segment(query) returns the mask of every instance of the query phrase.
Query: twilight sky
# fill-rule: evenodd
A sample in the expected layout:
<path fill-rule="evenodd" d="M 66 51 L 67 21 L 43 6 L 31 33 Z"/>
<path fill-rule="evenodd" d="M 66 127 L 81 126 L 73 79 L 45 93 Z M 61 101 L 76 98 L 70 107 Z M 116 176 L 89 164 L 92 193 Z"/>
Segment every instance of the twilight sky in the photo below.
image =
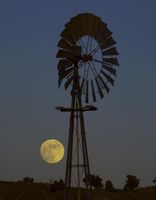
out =
<path fill-rule="evenodd" d="M 118 69 L 118 76 L 115 82 L 115 87 L 111 91 L 102 101 L 99 101 L 94 105 L 98 107 L 98 111 L 85 114 L 87 138 L 89 154 L 90 158 L 91 172 L 99 175 L 103 178 L 104 182 L 108 179 L 112 180 L 115 187 L 122 187 L 124 183 L 127 174 L 135 175 L 140 178 L 142 186 L 152 185 L 152 180 L 156 173 L 156 130 L 155 126 L 156 120 L 156 68 L 155 64 L 156 54 L 155 46 L 156 42 L 156 11 L 156 0 L 133 0 L 129 1 L 119 0 L 81 0 L 77 1 L 67 0 L 0 0 L 0 100 L 0 180 L 19 180 L 26 176 L 31 176 L 37 181 L 47 181 L 52 178 L 55 179 L 64 178 L 65 168 L 65 157 L 59 164 L 51 165 L 44 162 L 40 157 L 39 150 L 41 144 L 45 139 L 54 138 L 60 140 L 66 147 L 67 143 L 68 129 L 68 114 L 59 112 L 55 110 L 55 106 L 61 105 L 68 106 L 70 102 L 70 94 L 62 89 L 58 90 L 57 83 L 57 63 L 56 54 L 58 49 L 57 44 L 60 38 L 59 36 L 64 27 L 64 24 L 72 17 L 80 13 L 86 12 L 90 12 L 102 18 L 102 20 L 108 24 L 108 28 L 113 32 L 113 38 L 118 42 L 117 47 L 120 54 L 119 58 L 120 66 Z"/>

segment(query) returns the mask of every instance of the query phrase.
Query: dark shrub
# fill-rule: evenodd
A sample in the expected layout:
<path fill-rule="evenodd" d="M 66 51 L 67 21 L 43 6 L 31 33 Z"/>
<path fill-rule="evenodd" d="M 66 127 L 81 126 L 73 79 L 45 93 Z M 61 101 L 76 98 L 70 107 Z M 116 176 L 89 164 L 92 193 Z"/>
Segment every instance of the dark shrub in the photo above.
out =
<path fill-rule="evenodd" d="M 152 180 L 153 184 L 155 184 L 156 182 L 156 177 Z"/>
<path fill-rule="evenodd" d="M 28 183 L 33 183 L 34 181 L 34 179 L 30 177 L 24 177 L 23 180 L 23 182 Z"/>
<path fill-rule="evenodd" d="M 103 187 L 102 180 L 102 178 L 97 175 L 93 175 L 89 174 L 91 175 L 86 176 L 83 180 L 84 183 L 88 185 L 92 186 L 96 188 Z"/>
<path fill-rule="evenodd" d="M 131 175 L 127 175 L 127 178 L 123 189 L 126 190 L 131 190 L 137 188 L 139 186 L 140 180 L 136 178 L 138 177 Z"/>
<path fill-rule="evenodd" d="M 105 183 L 105 190 L 108 192 L 113 192 L 114 191 L 114 187 L 111 181 L 109 180 L 108 179 Z"/>
<path fill-rule="evenodd" d="M 53 181 L 55 182 L 50 181 L 50 190 L 53 192 L 59 191 L 64 189 L 64 183 L 62 179 L 58 180 L 60 181 Z"/>

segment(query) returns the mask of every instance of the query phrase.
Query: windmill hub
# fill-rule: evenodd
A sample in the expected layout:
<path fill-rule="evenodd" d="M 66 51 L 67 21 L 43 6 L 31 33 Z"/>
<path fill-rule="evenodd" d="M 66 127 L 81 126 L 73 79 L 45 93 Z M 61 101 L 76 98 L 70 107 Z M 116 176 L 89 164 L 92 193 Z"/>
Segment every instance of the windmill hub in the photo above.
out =
<path fill-rule="evenodd" d="M 81 58 L 83 61 L 84 62 L 92 61 L 93 59 L 93 57 L 89 54 L 84 54 Z"/>

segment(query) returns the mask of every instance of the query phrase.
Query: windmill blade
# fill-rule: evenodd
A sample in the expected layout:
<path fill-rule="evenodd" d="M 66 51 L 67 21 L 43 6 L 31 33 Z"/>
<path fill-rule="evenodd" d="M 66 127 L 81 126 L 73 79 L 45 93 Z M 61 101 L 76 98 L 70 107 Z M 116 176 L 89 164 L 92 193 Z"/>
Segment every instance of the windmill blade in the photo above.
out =
<path fill-rule="evenodd" d="M 62 80 L 59 76 L 58 81 L 58 87 L 60 88 L 62 81 Z"/>
<path fill-rule="evenodd" d="M 104 76 L 111 84 L 113 87 L 114 85 L 114 80 L 107 74 L 102 70 L 101 71 L 101 72 Z"/>
<path fill-rule="evenodd" d="M 89 95 L 88 92 L 89 94 L 88 89 L 89 86 L 87 85 L 89 84 L 88 80 L 86 80 L 86 86 L 85 99 L 85 103 L 88 103 L 88 97 Z"/>
<path fill-rule="evenodd" d="M 84 13 L 86 14 L 82 14 L 75 16 L 77 17 L 74 17 L 66 24 L 65 25 L 66 28 L 71 34 L 74 39 L 78 40 L 82 37 L 87 35 L 92 36 L 92 34 L 91 30 L 94 30 L 93 26 L 95 21 L 99 20 L 100 18 L 94 15 L 89 13 Z"/>
<path fill-rule="evenodd" d="M 93 21 L 93 25 L 90 31 L 90 34 L 89 35 L 95 39 L 97 42 L 97 40 L 99 37 L 99 31 L 100 29 L 102 34 L 102 28 L 101 30 L 102 22 L 100 19 L 96 19 Z M 105 25 L 106 27 L 106 24 Z"/>
<path fill-rule="evenodd" d="M 65 28 L 64 31 L 59 35 L 62 37 L 72 45 L 75 45 L 76 42 L 73 38 L 71 34 L 72 33 L 69 33 Z"/>
<path fill-rule="evenodd" d="M 103 56 L 110 55 L 119 55 L 119 54 L 116 48 L 114 47 L 111 48 L 102 52 Z"/>
<path fill-rule="evenodd" d="M 84 32 L 82 32 L 82 25 L 77 24 L 71 25 L 72 24 L 68 25 L 67 29 L 69 33 L 70 31 L 70 36 L 72 37 L 73 41 L 78 41 L 84 34 Z"/>
<path fill-rule="evenodd" d="M 119 66 L 118 59 L 116 58 L 103 58 L 104 63 L 108 63 L 106 64 L 111 65 L 113 64 Z"/>
<path fill-rule="evenodd" d="M 66 73 L 64 73 L 66 72 L 62 73 L 59 71 L 58 85 L 59 88 L 63 80 L 66 76 Z M 69 75 L 72 75 L 72 72 L 70 72 Z"/>
<path fill-rule="evenodd" d="M 102 91 L 101 87 L 99 83 L 98 77 L 98 75 L 95 79 L 98 90 L 99 94 L 101 98 L 101 100 L 104 96 L 104 95 Z"/>
<path fill-rule="evenodd" d="M 72 51 L 67 51 L 63 49 L 60 49 L 57 54 L 56 57 L 59 58 L 64 58 L 68 59 L 73 60 L 79 59 L 81 57 L 82 47 L 77 45 L 76 45 L 72 47 Z"/>
<path fill-rule="evenodd" d="M 94 37 L 97 29 L 94 28 L 97 26 L 98 26 L 98 22 L 100 21 L 100 18 L 93 15 L 92 14 L 92 18 L 91 16 L 88 24 L 87 27 L 87 34 L 92 37 Z"/>
<path fill-rule="evenodd" d="M 94 24 L 97 23 L 98 20 L 99 22 L 100 18 L 92 14 L 88 13 L 85 14 L 80 16 L 82 24 L 81 25 L 83 26 L 84 34 L 86 35 L 93 36 Z"/>
<path fill-rule="evenodd" d="M 71 59 L 73 58 L 73 53 L 60 49 L 57 54 L 56 57 L 57 58 L 65 58 L 68 59 L 66 58 Z"/>
<path fill-rule="evenodd" d="M 57 68 L 59 70 L 63 68 L 67 68 L 72 67 L 73 63 L 71 60 L 63 59 L 59 60 L 59 62 Z"/>
<path fill-rule="evenodd" d="M 60 49 L 57 54 L 56 57 L 59 58 L 65 58 L 70 60 L 75 61 L 78 59 L 76 55 L 70 52 Z"/>
<path fill-rule="evenodd" d="M 73 80 L 73 76 L 71 76 L 66 82 L 64 88 L 65 86 L 65 91 L 69 86 L 69 84 L 70 86 Z"/>
<path fill-rule="evenodd" d="M 90 22 L 90 16 L 92 16 L 92 15 L 85 13 L 86 14 L 82 14 L 78 15 L 78 19 L 81 23 L 81 37 L 88 34 L 88 25 Z"/>
<path fill-rule="evenodd" d="M 73 66 L 72 68 L 59 70 L 59 74 L 63 74 L 67 75 L 71 72 L 73 72 Z"/>
<path fill-rule="evenodd" d="M 91 80 L 91 84 L 92 92 L 93 102 L 96 102 L 96 98 L 95 91 L 94 87 L 93 80 Z"/>
<path fill-rule="evenodd" d="M 97 29 L 95 31 L 95 37 L 94 35 L 95 40 L 99 41 L 98 40 L 100 36 L 101 39 L 101 36 L 105 30 L 106 28 L 107 30 L 107 25 L 105 24 L 100 20 L 99 19 L 98 25 L 96 27 Z M 98 31 L 97 32 L 97 30 L 98 30 Z"/>
<path fill-rule="evenodd" d="M 102 50 L 112 46 L 116 44 L 116 41 L 111 37 L 107 38 L 109 39 L 103 41 L 101 45 L 100 45 Z"/>
<path fill-rule="evenodd" d="M 94 19 L 91 24 L 89 28 L 88 27 L 89 31 L 89 36 L 93 37 L 95 40 L 98 38 L 96 37 L 98 28 L 101 24 L 100 25 L 100 20 L 98 19 Z"/>
<path fill-rule="evenodd" d="M 72 71 L 67 74 L 67 72 L 63 74 L 59 75 L 58 82 L 58 86 L 59 88 L 64 78 L 66 78 L 68 75 L 68 77 L 71 76 L 69 77 L 73 76 L 73 72 Z"/>
<path fill-rule="evenodd" d="M 104 82 L 100 75 L 96 76 L 98 77 L 101 83 L 105 89 L 108 94 L 110 90 L 106 83 Z"/>
<path fill-rule="evenodd" d="M 70 44 L 65 40 L 62 38 L 59 42 L 57 46 L 68 51 L 72 51 L 73 49 L 71 45 L 72 44 Z"/>
<path fill-rule="evenodd" d="M 115 76 L 116 76 L 116 69 L 113 68 L 103 64 L 102 67 L 108 71 Z"/>
<path fill-rule="evenodd" d="M 81 83 L 81 87 L 80 85 L 81 90 L 81 94 L 84 94 L 84 85 L 85 79 L 83 79 Z"/>
<path fill-rule="evenodd" d="M 76 55 L 79 59 L 81 57 L 82 51 L 82 47 L 77 45 L 73 46 L 73 51 L 74 55 Z"/>
<path fill-rule="evenodd" d="M 103 32 L 100 34 L 98 39 L 97 40 L 100 45 L 101 43 L 102 45 L 103 41 L 107 40 L 108 36 L 109 38 L 112 33 L 107 27 L 105 28 L 104 28 Z"/>
<path fill-rule="evenodd" d="M 91 30 L 94 23 L 94 21 L 98 19 L 99 20 L 100 18 L 92 14 L 88 13 L 83 13 L 85 14 L 80 14 L 75 17 L 71 19 L 71 23 L 66 24 L 67 29 L 68 28 L 70 27 L 74 28 L 75 31 L 76 29 L 76 33 L 78 29 L 79 32 L 79 37 L 86 36 L 84 35 L 88 35 L 90 36 L 91 34 Z"/>
<path fill-rule="evenodd" d="M 73 68 L 69 68 L 71 69 L 63 70 L 59 70 L 59 76 L 63 79 L 68 75 L 71 73 L 73 73 Z"/>

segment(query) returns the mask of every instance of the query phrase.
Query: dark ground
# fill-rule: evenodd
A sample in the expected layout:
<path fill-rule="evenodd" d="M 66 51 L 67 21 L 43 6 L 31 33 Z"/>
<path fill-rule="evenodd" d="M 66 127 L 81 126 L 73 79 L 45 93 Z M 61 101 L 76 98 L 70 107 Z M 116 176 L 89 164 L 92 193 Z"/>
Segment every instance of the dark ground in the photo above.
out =
<path fill-rule="evenodd" d="M 25 183 L 21 181 L 22 182 L 10 182 L 0 181 L 0 200 L 61 200 L 60 196 L 62 192 L 51 192 L 50 189 L 50 185 L 47 183 Z M 150 186 L 152 187 L 140 188 L 133 191 L 121 191 L 121 190 L 114 192 L 107 192 L 102 189 L 98 189 L 93 191 L 94 200 L 156 200 L 156 186 Z"/>

